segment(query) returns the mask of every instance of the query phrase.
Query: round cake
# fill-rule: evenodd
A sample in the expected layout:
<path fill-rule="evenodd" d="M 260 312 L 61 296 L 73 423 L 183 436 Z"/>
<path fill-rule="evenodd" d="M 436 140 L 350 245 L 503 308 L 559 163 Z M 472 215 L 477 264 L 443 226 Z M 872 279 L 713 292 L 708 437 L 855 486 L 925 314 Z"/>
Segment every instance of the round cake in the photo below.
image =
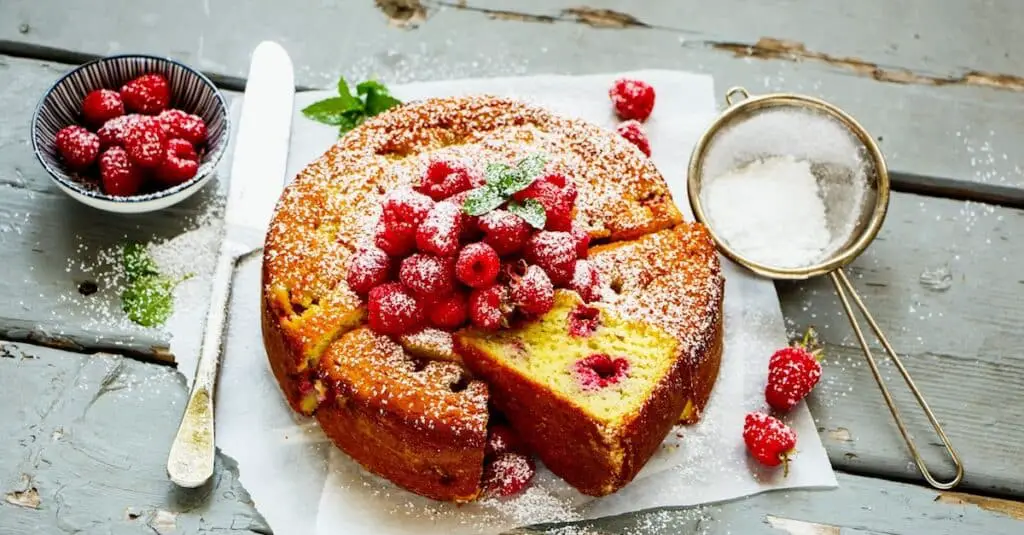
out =
<path fill-rule="evenodd" d="M 723 280 L 714 243 L 700 224 L 684 222 L 659 171 L 639 150 L 613 132 L 510 99 L 480 96 L 430 99 L 401 106 L 372 118 L 342 138 L 320 158 L 307 166 L 282 194 L 265 241 L 262 281 L 262 327 L 270 365 L 291 408 L 316 418 L 330 440 L 367 469 L 412 492 L 439 500 L 467 502 L 480 496 L 489 426 L 500 410 L 509 411 L 516 395 L 485 369 L 463 335 L 430 328 L 407 336 L 388 336 L 369 328 L 366 299 L 350 287 L 345 277 L 352 257 L 373 238 L 388 193 L 416 185 L 432 162 L 448 160 L 482 175 L 489 162 L 517 162 L 533 154 L 545 154 L 547 170 L 571 178 L 578 194 L 571 220 L 590 236 L 589 261 L 600 275 L 600 306 L 624 334 L 641 330 L 658 342 L 657 370 L 633 398 L 637 411 L 618 410 L 627 422 L 606 449 L 593 452 L 595 460 L 615 455 L 614 473 L 588 475 L 585 481 L 557 461 L 566 457 L 519 414 L 507 419 L 548 467 L 584 492 L 602 496 L 628 483 L 676 422 L 697 422 L 716 380 L 721 355 Z M 523 382 L 543 391 L 546 382 L 522 367 Z M 587 450 L 584 443 L 565 451 Z M 515 325 L 507 335 L 530 325 Z"/>

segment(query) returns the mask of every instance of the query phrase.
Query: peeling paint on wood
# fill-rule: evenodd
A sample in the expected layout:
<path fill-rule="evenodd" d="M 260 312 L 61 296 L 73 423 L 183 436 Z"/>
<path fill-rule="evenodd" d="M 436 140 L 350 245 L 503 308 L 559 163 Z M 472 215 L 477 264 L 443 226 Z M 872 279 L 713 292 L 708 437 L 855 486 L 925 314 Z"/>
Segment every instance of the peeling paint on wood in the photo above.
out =
<path fill-rule="evenodd" d="M 840 535 L 840 529 L 838 526 L 808 522 L 797 520 L 778 517 L 771 515 L 766 515 L 765 522 L 774 529 L 785 532 L 791 535 Z"/>
<path fill-rule="evenodd" d="M 41 502 L 38 490 L 34 485 L 31 477 L 24 474 L 22 476 L 22 489 L 9 492 L 5 495 L 5 501 L 14 505 L 34 509 L 39 509 Z"/>
<path fill-rule="evenodd" d="M 837 427 L 839 428 L 828 430 L 826 434 L 828 438 L 832 440 L 839 441 L 848 442 L 853 440 L 850 432 L 847 428 L 841 427 Z"/>
<path fill-rule="evenodd" d="M 988 511 L 994 512 L 1019 520 L 1024 520 L 1024 503 L 1020 502 L 974 495 L 964 493 L 950 492 L 944 492 L 935 497 L 935 501 L 941 503 L 955 505 L 972 505 Z"/>
<path fill-rule="evenodd" d="M 939 76 L 900 67 L 885 66 L 858 58 L 837 56 L 822 52 L 810 50 L 802 43 L 797 41 L 762 36 L 755 44 L 732 42 L 708 42 L 709 46 L 714 49 L 732 52 L 736 57 L 748 57 L 760 59 L 776 59 L 795 62 L 806 61 L 815 61 L 850 70 L 858 75 L 870 77 L 878 81 L 899 84 L 912 84 L 936 86 L 956 85 L 986 87 L 1010 91 L 1024 91 L 1024 77 L 1010 74 L 985 72 L 972 70 L 953 76 Z"/>
<path fill-rule="evenodd" d="M 537 15 L 510 11 L 498 10 L 480 10 L 487 14 L 489 18 L 496 20 L 518 21 L 522 22 L 545 23 L 553 23 L 559 20 L 555 17 L 544 15 Z"/>
<path fill-rule="evenodd" d="M 622 12 L 606 9 L 597 9 L 584 6 L 562 9 L 562 15 L 573 18 L 576 22 L 597 28 L 622 28 L 637 27 L 646 28 L 650 26 L 632 15 Z"/>
<path fill-rule="evenodd" d="M 414 28 L 427 19 L 427 10 L 422 4 L 420 0 L 375 0 L 376 5 L 388 18 L 391 25 L 403 28 Z"/>

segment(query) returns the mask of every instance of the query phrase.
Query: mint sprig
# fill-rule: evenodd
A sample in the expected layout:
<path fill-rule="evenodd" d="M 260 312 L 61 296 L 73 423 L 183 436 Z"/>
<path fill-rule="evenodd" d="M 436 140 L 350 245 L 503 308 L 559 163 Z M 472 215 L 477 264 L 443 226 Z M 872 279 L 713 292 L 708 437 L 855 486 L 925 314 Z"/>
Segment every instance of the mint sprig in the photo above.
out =
<path fill-rule="evenodd" d="M 338 96 L 320 100 L 304 108 L 301 112 L 309 119 L 325 124 L 338 127 L 340 136 L 346 133 L 364 122 L 368 117 L 374 116 L 403 103 L 399 100 L 393 97 L 385 85 L 375 80 L 368 80 L 356 85 L 356 95 L 353 95 L 345 79 L 341 77 L 337 84 Z"/>
<path fill-rule="evenodd" d="M 527 199 L 523 204 L 511 200 L 514 194 L 527 188 L 540 176 L 548 160 L 543 154 L 533 154 L 521 160 L 514 166 L 503 163 L 489 163 L 485 170 L 485 185 L 471 191 L 464 202 L 463 211 L 470 216 L 480 216 L 494 210 L 507 203 L 509 211 L 523 218 L 527 223 L 536 228 L 543 229 L 546 220 L 546 216 L 543 205 L 533 199 Z"/>
<path fill-rule="evenodd" d="M 181 282 L 190 278 L 191 274 L 176 280 L 160 274 L 156 264 L 145 245 L 134 243 L 125 246 L 122 253 L 122 264 L 129 284 L 121 293 L 122 308 L 130 320 L 140 325 L 151 327 L 165 323 L 173 311 L 173 289 Z"/>

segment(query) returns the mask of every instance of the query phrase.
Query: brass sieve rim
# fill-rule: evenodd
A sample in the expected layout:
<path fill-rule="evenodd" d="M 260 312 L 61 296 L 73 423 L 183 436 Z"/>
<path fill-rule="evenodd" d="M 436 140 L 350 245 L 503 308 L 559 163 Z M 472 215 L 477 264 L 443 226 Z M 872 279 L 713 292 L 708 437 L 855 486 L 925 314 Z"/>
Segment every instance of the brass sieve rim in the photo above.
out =
<path fill-rule="evenodd" d="M 846 265 L 862 253 L 877 235 L 884 221 L 888 209 L 890 184 L 887 167 L 880 149 L 874 139 L 861 124 L 848 114 L 835 106 L 817 98 L 793 93 L 775 93 L 752 96 L 742 87 L 735 87 L 726 92 L 725 100 L 728 106 L 703 133 L 692 151 L 688 169 L 688 196 L 690 205 L 696 219 L 705 226 L 720 249 L 727 257 L 760 275 L 776 279 L 799 280 L 826 274 Z M 822 262 L 800 268 L 782 268 L 763 264 L 746 258 L 730 246 L 714 229 L 707 219 L 700 196 L 703 179 L 703 165 L 708 147 L 715 137 L 727 126 L 743 120 L 760 110 L 782 106 L 809 108 L 823 113 L 840 122 L 864 145 L 875 168 L 877 193 L 874 206 L 868 222 L 860 228 L 856 240 Z"/>

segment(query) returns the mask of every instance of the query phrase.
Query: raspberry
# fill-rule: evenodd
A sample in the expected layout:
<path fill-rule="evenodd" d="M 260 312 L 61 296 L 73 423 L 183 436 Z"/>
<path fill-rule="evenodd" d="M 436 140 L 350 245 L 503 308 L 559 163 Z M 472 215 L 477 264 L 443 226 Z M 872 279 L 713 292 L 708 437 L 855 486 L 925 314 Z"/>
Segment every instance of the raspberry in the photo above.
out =
<path fill-rule="evenodd" d="M 572 278 L 568 287 L 577 292 L 585 302 L 591 302 L 600 300 L 601 289 L 599 273 L 593 265 L 589 261 L 580 259 L 576 261 Z"/>
<path fill-rule="evenodd" d="M 465 246 L 459 253 L 455 267 L 457 278 L 465 284 L 473 288 L 481 288 L 491 285 L 495 280 L 498 274 L 500 266 L 500 260 L 493 248 L 484 243 L 475 243 Z"/>
<path fill-rule="evenodd" d="M 495 284 L 487 287 L 473 290 L 470 296 L 469 308 L 471 323 L 478 328 L 492 330 L 497 329 L 506 323 L 507 303 L 507 287 Z"/>
<path fill-rule="evenodd" d="M 609 91 L 609 96 L 620 119 L 644 121 L 651 115 L 655 102 L 655 92 L 652 86 L 640 80 L 618 79 Z"/>
<path fill-rule="evenodd" d="M 103 191 L 108 195 L 124 197 L 134 195 L 141 189 L 144 177 L 141 169 L 131 161 L 124 149 L 120 147 L 111 147 L 102 154 L 99 159 L 100 174 Z"/>
<path fill-rule="evenodd" d="M 150 115 L 154 115 L 167 108 L 170 102 L 170 89 L 167 79 L 159 74 L 145 74 L 130 81 L 121 88 L 120 95 L 127 110 Z"/>
<path fill-rule="evenodd" d="M 524 249 L 524 258 L 530 264 L 535 264 L 542 267 L 556 287 L 566 287 L 572 279 L 574 264 L 577 258 L 576 243 L 569 232 L 541 231 L 530 237 Z"/>
<path fill-rule="evenodd" d="M 480 217 L 478 226 L 484 233 L 484 242 L 491 246 L 499 256 L 504 256 L 518 252 L 525 243 L 530 234 L 530 227 L 522 218 L 505 210 L 498 209 L 490 212 Z"/>
<path fill-rule="evenodd" d="M 516 453 L 505 453 L 495 457 L 493 461 L 485 468 L 482 480 L 483 491 L 486 495 L 494 497 L 508 497 L 522 492 L 528 485 L 535 473 L 535 467 L 533 461 L 527 456 Z"/>
<path fill-rule="evenodd" d="M 546 273 L 539 266 L 530 265 L 523 276 L 514 281 L 511 287 L 511 299 L 523 312 L 533 315 L 541 315 L 551 310 L 554 304 L 554 287 Z"/>
<path fill-rule="evenodd" d="M 150 120 L 148 121 L 131 121 L 127 123 L 123 131 L 122 139 L 126 150 L 131 159 L 140 166 L 149 168 L 159 166 L 166 156 L 167 146 L 167 139 L 162 129 L 157 122 Z"/>
<path fill-rule="evenodd" d="M 434 205 L 416 231 L 416 245 L 421 252 L 432 253 L 441 256 L 450 256 L 455 254 L 459 244 L 459 240 L 463 225 L 461 208 L 450 202 L 441 202 Z"/>
<path fill-rule="evenodd" d="M 378 243 L 379 246 L 393 256 L 403 256 L 411 250 L 415 243 L 416 230 L 428 214 L 434 204 L 430 198 L 406 188 L 391 192 L 383 201 L 381 220 L 392 242 L 397 246 L 398 252 L 393 252 L 387 247 Z M 409 244 L 407 249 L 405 244 Z"/>
<path fill-rule="evenodd" d="M 590 234 L 580 226 L 573 225 L 570 232 L 576 243 L 576 250 L 578 258 L 587 258 L 589 253 Z"/>
<path fill-rule="evenodd" d="M 415 189 L 437 201 L 443 200 L 472 188 L 474 181 L 468 169 L 443 161 L 435 161 L 430 164 L 419 185 Z"/>
<path fill-rule="evenodd" d="M 546 216 L 545 229 L 550 230 L 568 231 L 571 227 L 572 211 L 576 196 L 576 190 L 574 184 L 566 183 L 561 175 L 549 175 L 531 183 L 528 187 L 512 195 L 515 200 L 522 202 L 528 199 L 534 199 L 544 207 Z M 559 181 L 556 177 L 561 177 L 561 182 L 565 186 L 558 186 Z"/>
<path fill-rule="evenodd" d="M 409 334 L 417 330 L 422 326 L 424 313 L 422 305 L 398 283 L 393 282 L 380 285 L 371 289 L 368 296 L 368 321 L 371 328 L 375 331 L 382 334 L 395 335 Z"/>
<path fill-rule="evenodd" d="M 628 375 L 630 366 L 628 361 L 623 357 L 613 358 L 603 353 L 594 353 L 574 363 L 573 368 L 576 378 L 584 390 L 592 390 L 606 387 L 619 382 Z"/>
<path fill-rule="evenodd" d="M 433 301 L 428 307 L 427 315 L 432 325 L 439 328 L 449 330 L 454 330 L 461 326 L 466 322 L 468 315 L 468 299 L 465 293 L 459 292 L 455 292 L 448 296 Z"/>
<path fill-rule="evenodd" d="M 386 253 L 378 248 L 370 246 L 359 250 L 354 254 L 349 264 L 346 276 L 346 280 L 350 288 L 358 294 L 364 296 L 375 286 L 385 283 L 389 278 L 392 265 L 391 260 Z"/>
<path fill-rule="evenodd" d="M 104 148 L 115 145 L 123 146 L 125 133 L 129 126 L 140 122 L 147 123 L 147 127 L 158 124 L 153 117 L 136 114 L 129 114 L 120 116 L 107 121 L 98 129 L 97 134 L 99 136 L 102 148 Z"/>
<path fill-rule="evenodd" d="M 634 120 L 629 120 L 619 124 L 616 129 L 619 134 L 625 139 L 637 147 L 645 156 L 650 157 L 651 155 L 650 143 L 640 123 Z"/>
<path fill-rule="evenodd" d="M 527 449 L 515 431 L 506 425 L 498 424 L 494 424 L 489 427 L 488 439 L 485 450 L 485 457 L 488 459 L 493 459 L 501 455 L 509 453 L 514 453 L 527 454 Z"/>
<path fill-rule="evenodd" d="M 199 169 L 198 157 L 191 144 L 186 141 L 177 139 L 169 141 L 163 160 L 156 169 L 155 176 L 162 183 L 172 186 L 188 181 L 195 176 Z"/>
<path fill-rule="evenodd" d="M 102 125 L 111 119 L 124 115 L 124 106 L 121 98 L 118 92 L 107 89 L 98 89 L 87 94 L 82 103 L 82 114 L 84 119 L 88 124 L 96 126 Z"/>
<path fill-rule="evenodd" d="M 813 331 L 809 330 L 805 336 L 803 343 L 777 350 L 770 358 L 768 370 L 768 378 L 765 393 L 767 403 L 774 409 L 780 411 L 789 411 L 811 392 L 820 379 L 822 371 L 821 366 L 817 359 L 818 350 L 811 347 Z"/>
<path fill-rule="evenodd" d="M 777 466 L 783 463 L 785 472 L 788 473 L 788 461 L 796 445 L 796 433 L 778 419 L 763 413 L 755 412 L 746 415 L 743 431 L 744 442 L 749 452 L 757 461 L 766 466 Z"/>
<path fill-rule="evenodd" d="M 569 335 L 576 337 L 588 337 L 596 331 L 600 324 L 600 309 L 582 304 L 574 308 L 569 314 L 567 319 Z"/>
<path fill-rule="evenodd" d="M 55 145 L 66 163 L 70 166 L 78 168 L 87 167 L 95 162 L 100 150 L 100 140 L 97 135 L 80 126 L 74 125 L 60 129 L 55 136 Z"/>
<path fill-rule="evenodd" d="M 376 246 L 392 257 L 404 257 L 414 250 L 415 246 L 415 232 L 405 227 L 401 227 L 397 229 L 391 230 L 381 221 L 377 224 L 374 241 Z"/>
<path fill-rule="evenodd" d="M 439 298 L 451 293 L 453 289 L 453 261 L 449 258 L 443 258 L 426 254 L 414 254 L 401 261 L 399 279 L 406 288 L 419 298 Z"/>
<path fill-rule="evenodd" d="M 200 146 L 206 141 L 207 133 L 207 129 L 205 123 L 201 117 L 176 109 L 170 109 L 160 112 L 156 119 L 161 125 L 168 137 L 172 137 L 184 139 L 194 146 Z"/>

